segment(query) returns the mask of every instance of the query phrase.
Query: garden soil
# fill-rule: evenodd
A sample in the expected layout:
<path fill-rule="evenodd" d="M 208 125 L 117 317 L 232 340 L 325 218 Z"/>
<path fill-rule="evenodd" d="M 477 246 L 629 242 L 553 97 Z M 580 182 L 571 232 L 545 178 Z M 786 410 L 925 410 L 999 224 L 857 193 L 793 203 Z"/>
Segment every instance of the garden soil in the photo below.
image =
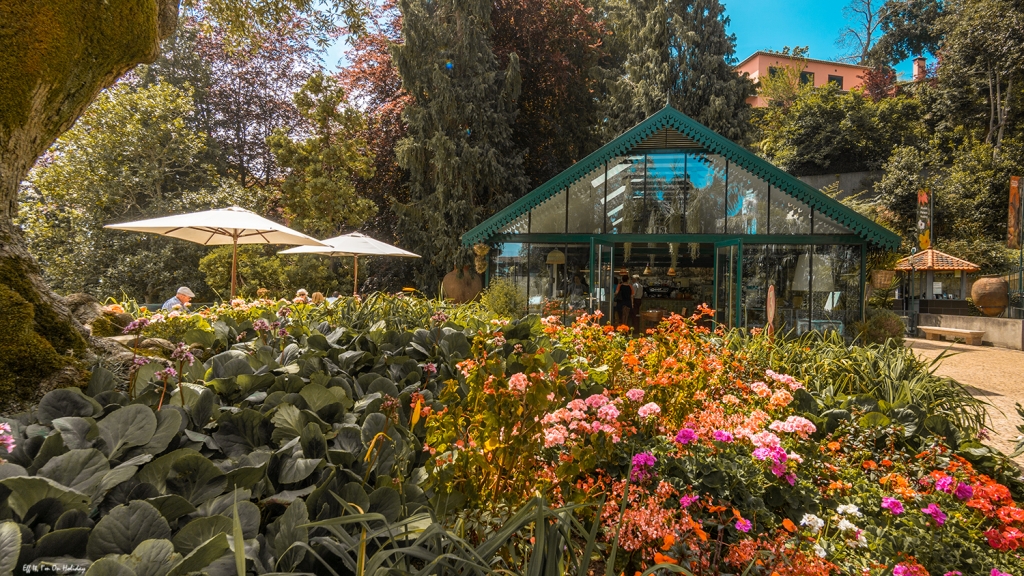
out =
<path fill-rule="evenodd" d="M 1018 433 L 1016 429 L 1021 420 L 1016 411 L 1015 404 L 1019 402 L 1024 406 L 1024 352 L 986 346 L 974 346 L 916 339 L 906 339 L 907 343 L 919 357 L 927 361 L 948 350 L 946 357 L 942 360 L 936 371 L 938 375 L 952 378 L 967 386 L 973 395 L 991 404 L 988 409 L 992 431 L 989 444 L 1008 454 L 1012 452 Z M 1020 467 L 1024 467 L 1024 454 L 1014 459 Z"/>

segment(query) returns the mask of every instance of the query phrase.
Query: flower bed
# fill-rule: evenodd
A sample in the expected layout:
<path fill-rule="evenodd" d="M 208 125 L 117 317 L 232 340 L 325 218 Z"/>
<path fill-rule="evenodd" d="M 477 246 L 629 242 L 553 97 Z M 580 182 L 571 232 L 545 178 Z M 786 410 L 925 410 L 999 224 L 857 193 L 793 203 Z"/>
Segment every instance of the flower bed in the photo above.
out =
<path fill-rule="evenodd" d="M 379 568 L 405 573 L 482 573 L 490 570 L 627 573 L 666 570 L 703 574 L 1023 574 L 1021 487 L 1006 459 L 978 442 L 977 419 L 957 417 L 957 404 L 973 410 L 969 397 L 948 393 L 935 403 L 919 391 L 899 395 L 866 387 L 837 388 L 841 352 L 822 348 L 839 367 L 815 368 L 786 361 L 814 361 L 816 348 L 836 343 L 772 341 L 711 332 L 692 319 L 673 316 L 639 339 L 587 316 L 567 327 L 553 317 L 510 321 L 419 299 L 378 299 L 369 304 L 346 300 L 334 307 L 264 301 L 237 303 L 204 313 L 137 322 L 134 333 L 179 337 L 183 342 L 168 359 L 143 358 L 125 382 L 99 367 L 86 391 L 51 391 L 34 412 L 6 418 L 15 446 L 0 469 L 0 558 L 18 556 L 17 565 L 72 559 L 97 573 L 180 574 L 193 571 L 359 573 Z M 846 371 L 862 369 L 861 348 L 848 349 Z"/>

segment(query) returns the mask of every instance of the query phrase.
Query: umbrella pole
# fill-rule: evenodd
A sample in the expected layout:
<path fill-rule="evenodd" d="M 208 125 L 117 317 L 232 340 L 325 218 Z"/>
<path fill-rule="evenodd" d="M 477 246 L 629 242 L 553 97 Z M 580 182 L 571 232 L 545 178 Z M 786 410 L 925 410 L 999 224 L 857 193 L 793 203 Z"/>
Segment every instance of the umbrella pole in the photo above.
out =
<path fill-rule="evenodd" d="M 358 295 L 358 289 L 357 291 L 358 283 L 358 255 L 354 255 L 354 278 L 353 295 L 356 296 Z"/>
<path fill-rule="evenodd" d="M 236 282 L 237 260 L 237 242 L 238 238 L 236 234 L 233 237 L 233 250 L 231 272 L 231 276 L 230 295 L 231 299 L 234 299 L 236 294 Z"/>

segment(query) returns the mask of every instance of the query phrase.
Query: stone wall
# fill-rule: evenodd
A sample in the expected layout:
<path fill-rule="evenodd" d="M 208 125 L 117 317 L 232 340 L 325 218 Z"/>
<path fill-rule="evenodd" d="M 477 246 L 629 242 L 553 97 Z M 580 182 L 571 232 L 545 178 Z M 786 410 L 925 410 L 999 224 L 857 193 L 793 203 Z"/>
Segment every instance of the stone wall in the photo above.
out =
<path fill-rule="evenodd" d="M 918 326 L 934 326 L 969 330 L 984 331 L 983 343 L 998 347 L 1019 350 L 1024 349 L 1024 320 L 1016 319 L 981 317 L 977 316 L 959 316 L 921 313 L 918 319 Z M 924 337 L 924 333 L 919 331 L 919 337 Z"/>

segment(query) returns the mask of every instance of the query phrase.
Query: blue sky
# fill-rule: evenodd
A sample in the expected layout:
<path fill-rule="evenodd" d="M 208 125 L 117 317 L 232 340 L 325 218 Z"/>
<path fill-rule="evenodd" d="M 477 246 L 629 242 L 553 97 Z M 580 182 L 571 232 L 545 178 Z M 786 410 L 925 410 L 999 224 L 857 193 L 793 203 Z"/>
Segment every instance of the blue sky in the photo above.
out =
<path fill-rule="evenodd" d="M 785 46 L 810 46 L 808 57 L 827 60 L 842 56 L 842 50 L 836 46 L 836 40 L 845 24 L 843 10 L 849 0 L 723 0 L 727 14 L 731 20 L 729 31 L 737 36 L 737 58 L 741 60 L 756 50 L 767 49 L 780 50 Z M 345 46 L 340 42 L 329 49 L 324 62 L 330 67 L 335 67 L 343 56 Z M 897 72 L 908 78 L 911 73 L 911 62 L 907 61 L 897 66 Z"/>

